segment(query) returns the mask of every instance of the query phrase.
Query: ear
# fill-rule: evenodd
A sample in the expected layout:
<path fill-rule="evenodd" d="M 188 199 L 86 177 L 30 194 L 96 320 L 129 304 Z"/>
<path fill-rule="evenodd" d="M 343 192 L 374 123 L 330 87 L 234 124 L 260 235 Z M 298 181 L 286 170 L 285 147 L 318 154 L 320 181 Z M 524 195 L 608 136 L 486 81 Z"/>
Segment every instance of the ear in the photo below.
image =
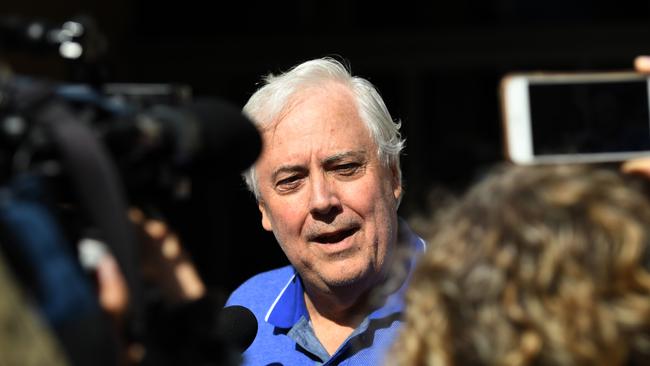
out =
<path fill-rule="evenodd" d="M 400 177 L 400 172 L 398 164 L 394 164 L 391 168 L 392 182 L 392 186 L 393 192 L 396 202 L 399 202 L 401 198 L 402 192 L 402 185 Z"/>
<path fill-rule="evenodd" d="M 262 217 L 262 225 L 264 229 L 268 231 L 272 231 L 273 230 L 270 218 L 266 208 L 263 202 L 261 200 L 259 201 L 258 202 L 258 209 L 260 210 Z"/>

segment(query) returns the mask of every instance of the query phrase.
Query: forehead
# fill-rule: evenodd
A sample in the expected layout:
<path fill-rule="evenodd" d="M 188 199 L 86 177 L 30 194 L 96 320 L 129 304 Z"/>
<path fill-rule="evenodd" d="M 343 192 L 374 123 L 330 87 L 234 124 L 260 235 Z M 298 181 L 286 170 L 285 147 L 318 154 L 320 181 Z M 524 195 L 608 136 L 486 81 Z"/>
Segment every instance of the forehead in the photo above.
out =
<path fill-rule="evenodd" d="M 355 98 L 350 90 L 344 86 L 336 83 L 331 83 L 322 87 L 311 87 L 300 92 L 293 96 L 287 109 L 263 131 L 264 147 L 259 163 L 277 160 L 286 160 L 308 152 L 324 154 L 337 153 L 353 150 L 370 150 L 375 145 L 366 126 L 361 119 Z"/>

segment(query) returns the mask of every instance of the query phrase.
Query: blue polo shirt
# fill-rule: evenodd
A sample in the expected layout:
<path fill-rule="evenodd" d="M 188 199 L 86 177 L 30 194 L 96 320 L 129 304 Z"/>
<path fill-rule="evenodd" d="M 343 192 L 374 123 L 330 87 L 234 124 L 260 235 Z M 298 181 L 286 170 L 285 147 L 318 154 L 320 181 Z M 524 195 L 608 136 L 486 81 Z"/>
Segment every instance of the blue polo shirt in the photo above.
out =
<path fill-rule="evenodd" d="M 404 307 L 403 296 L 406 289 L 408 280 L 404 281 L 397 291 L 389 295 L 383 305 L 369 314 L 331 357 L 316 337 L 310 322 L 304 299 L 302 283 L 298 274 L 292 266 L 287 266 L 256 275 L 240 286 L 230 297 L 226 305 L 239 305 L 249 308 L 255 315 L 258 322 L 258 330 L 255 340 L 244 353 L 243 365 L 271 365 L 275 366 L 320 365 L 379 365 L 383 363 L 384 354 L 395 338 L 401 322 L 401 314 Z M 401 220 L 400 225 L 400 240 L 407 243 L 413 253 L 406 264 L 409 277 L 414 265 L 417 254 L 422 253 L 426 247 L 424 241 L 416 235 Z"/>

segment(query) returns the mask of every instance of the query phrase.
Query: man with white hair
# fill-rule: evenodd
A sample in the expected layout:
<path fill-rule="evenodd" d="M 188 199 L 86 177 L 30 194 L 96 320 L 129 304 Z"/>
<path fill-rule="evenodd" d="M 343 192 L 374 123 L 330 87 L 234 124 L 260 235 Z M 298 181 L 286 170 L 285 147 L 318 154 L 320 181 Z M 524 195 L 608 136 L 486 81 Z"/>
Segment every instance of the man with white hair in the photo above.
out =
<path fill-rule="evenodd" d="M 280 75 L 267 75 L 264 85 L 251 97 L 244 109 L 260 129 L 264 145 L 259 159 L 243 176 L 257 200 L 264 229 L 273 232 L 291 265 L 254 276 L 232 294 L 226 305 L 243 305 L 255 313 L 258 323 L 258 334 L 244 354 L 244 365 L 367 365 L 380 363 L 401 322 L 402 292 L 416 253 L 423 252 L 424 242 L 409 230 L 404 221 L 398 218 L 397 211 L 402 193 L 402 185 L 399 156 L 404 144 L 399 132 L 400 124 L 394 122 L 376 89 L 367 80 L 352 76 L 345 66 L 330 57 L 305 62 Z M 408 257 L 397 254 L 409 253 Z"/>

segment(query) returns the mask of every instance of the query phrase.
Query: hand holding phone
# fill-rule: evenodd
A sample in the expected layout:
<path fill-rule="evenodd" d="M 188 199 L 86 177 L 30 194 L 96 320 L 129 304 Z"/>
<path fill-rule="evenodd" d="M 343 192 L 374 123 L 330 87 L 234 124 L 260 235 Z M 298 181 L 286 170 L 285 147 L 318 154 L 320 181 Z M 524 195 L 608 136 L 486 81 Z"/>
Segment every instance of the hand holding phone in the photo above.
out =
<path fill-rule="evenodd" d="M 500 91 L 506 157 L 513 162 L 521 164 L 554 163 L 616 162 L 642 156 L 650 156 L 650 112 L 648 75 L 631 72 L 540 73 L 515 73 L 507 75 L 501 80 Z"/>

